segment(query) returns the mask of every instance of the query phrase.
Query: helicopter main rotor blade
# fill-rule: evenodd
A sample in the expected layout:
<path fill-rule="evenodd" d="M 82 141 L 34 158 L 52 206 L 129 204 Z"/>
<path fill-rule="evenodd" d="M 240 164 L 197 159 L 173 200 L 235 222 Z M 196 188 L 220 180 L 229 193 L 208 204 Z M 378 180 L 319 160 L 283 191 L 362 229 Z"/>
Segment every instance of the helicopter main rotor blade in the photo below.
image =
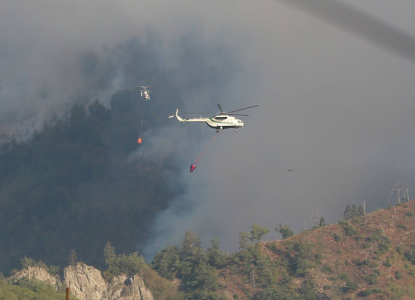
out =
<path fill-rule="evenodd" d="M 220 104 L 218 102 L 217 104 L 220 110 L 221 114 L 223 114 L 224 113 L 222 109 Z"/>
<path fill-rule="evenodd" d="M 206 115 L 212 115 L 215 113 L 195 113 L 191 112 L 193 113 L 186 112 L 182 114 L 191 114 Z"/>
<path fill-rule="evenodd" d="M 236 110 L 228 112 L 228 114 L 231 113 L 243 110 L 255 107 L 260 106 L 258 105 L 253 105 L 255 106 L 251 106 L 249 107 L 243 108 Z"/>
<path fill-rule="evenodd" d="M 227 115 L 236 116 L 248 116 L 250 115 L 240 114 L 227 113 Z"/>
<path fill-rule="evenodd" d="M 356 8 L 344 3 L 334 0 L 276 0 L 298 8 L 306 12 L 348 31 L 353 34 L 367 40 L 400 56 L 410 60 L 415 63 L 415 37 L 402 30 Z"/>

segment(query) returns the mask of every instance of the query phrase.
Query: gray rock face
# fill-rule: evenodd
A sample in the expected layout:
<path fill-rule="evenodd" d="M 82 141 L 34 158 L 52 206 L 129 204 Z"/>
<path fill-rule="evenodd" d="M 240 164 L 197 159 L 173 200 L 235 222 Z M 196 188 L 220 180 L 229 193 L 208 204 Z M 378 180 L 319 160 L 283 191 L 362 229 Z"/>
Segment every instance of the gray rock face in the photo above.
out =
<path fill-rule="evenodd" d="M 101 274 L 99 270 L 81 263 L 79 263 L 75 266 L 69 266 L 64 269 L 64 280 L 66 284 L 70 289 L 71 294 L 75 295 L 79 300 L 95 300 L 108 299 L 107 294 L 107 287 L 106 283 Z"/>
<path fill-rule="evenodd" d="M 101 275 L 100 271 L 90 266 L 78 263 L 76 267 L 68 266 L 64 271 L 64 279 L 67 286 L 70 287 L 70 292 L 80 300 L 154 300 L 150 291 L 146 288 L 142 279 L 139 275 L 135 275 L 129 279 L 125 274 L 114 278 L 111 284 L 107 284 Z"/>
<path fill-rule="evenodd" d="M 135 274 L 132 278 L 128 278 L 124 274 L 114 278 L 113 283 L 109 286 L 108 295 L 109 293 L 108 300 L 153 300 L 153 297 L 151 293 L 144 285 L 144 283 L 141 277 Z"/>
<path fill-rule="evenodd" d="M 23 277 L 27 277 L 29 279 L 36 279 L 41 281 L 56 288 L 57 290 L 61 285 L 61 283 L 58 276 L 53 276 L 48 273 L 45 269 L 35 266 L 37 267 L 29 267 L 18 272 L 9 279 L 14 280 L 19 279 Z"/>
<path fill-rule="evenodd" d="M 79 262 L 76 266 L 69 266 L 64 269 L 64 283 L 61 282 L 58 277 L 50 275 L 45 269 L 38 267 L 30 267 L 15 274 L 11 279 L 18 279 L 24 277 L 33 278 L 44 282 L 55 287 L 57 289 L 63 285 L 70 288 L 70 292 L 80 300 L 154 300 L 150 291 L 145 286 L 142 277 L 138 275 L 128 278 L 125 274 L 114 278 L 111 284 L 107 284 L 103 278 L 100 271 L 92 267 Z"/>

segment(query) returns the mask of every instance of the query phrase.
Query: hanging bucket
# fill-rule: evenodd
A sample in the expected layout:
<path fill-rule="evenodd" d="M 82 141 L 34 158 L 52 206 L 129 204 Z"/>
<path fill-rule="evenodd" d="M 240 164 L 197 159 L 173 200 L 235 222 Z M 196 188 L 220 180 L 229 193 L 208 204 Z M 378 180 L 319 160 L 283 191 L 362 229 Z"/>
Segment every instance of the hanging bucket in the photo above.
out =
<path fill-rule="evenodd" d="M 138 144 L 141 144 L 142 142 L 142 140 L 140 136 L 138 139 Z"/>

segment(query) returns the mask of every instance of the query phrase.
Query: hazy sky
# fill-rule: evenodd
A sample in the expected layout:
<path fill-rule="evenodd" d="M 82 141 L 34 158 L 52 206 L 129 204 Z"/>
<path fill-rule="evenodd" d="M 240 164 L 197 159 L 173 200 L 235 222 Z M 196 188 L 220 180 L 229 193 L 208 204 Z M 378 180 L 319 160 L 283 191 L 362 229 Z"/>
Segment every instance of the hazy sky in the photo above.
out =
<path fill-rule="evenodd" d="M 197 231 L 206 247 L 214 235 L 219 236 L 223 250 L 236 251 L 239 231 L 249 231 L 253 222 L 269 227 L 272 232 L 264 238 L 273 239 L 280 236 L 272 229 L 282 223 L 289 224 L 295 232 L 314 226 L 310 210 L 316 211 L 329 223 L 339 221 L 347 204 L 361 205 L 365 199 L 368 211 L 387 206 L 389 200 L 396 201 L 396 194 L 390 199 L 390 192 L 397 177 L 409 185 L 410 196 L 415 195 L 415 184 L 413 151 L 415 144 L 414 118 L 415 114 L 415 63 L 336 26 L 278 1 L 192 1 L 188 0 L 116 1 L 12 1 L 2 0 L 0 6 L 0 125 L 31 120 L 39 128 L 46 117 L 69 107 L 76 95 L 99 96 L 104 102 L 123 82 L 115 80 L 104 90 L 91 90 L 79 76 L 76 65 L 80 55 L 88 51 L 102 51 L 102 45 L 114 45 L 135 35 L 144 36 L 149 27 L 162 37 L 165 46 L 180 42 L 179 37 L 196 28 L 202 32 L 205 43 L 221 45 L 232 51 L 241 69 L 218 98 L 209 99 L 208 93 L 185 98 L 181 112 L 187 108 L 217 111 L 216 104 L 220 100 L 225 111 L 258 104 L 244 119 L 247 127 L 235 133 L 231 130 L 222 132 L 200 161 L 194 173 L 188 172 L 189 166 L 209 142 L 215 132 L 203 124 L 178 124 L 151 134 L 151 141 L 140 151 L 150 153 L 176 151 L 184 154 L 176 162 L 184 167 L 182 172 L 171 176 L 172 189 L 178 183 L 185 186 L 187 192 L 173 201 L 169 209 L 158 216 L 146 254 L 150 255 L 168 245 L 180 243 L 187 228 Z M 347 2 L 415 36 L 415 5 L 410 1 L 354 0 Z M 196 131 L 189 131 L 188 126 L 199 127 Z M 172 63 L 166 52 L 165 63 Z M 183 210 L 190 202 L 192 210 Z M 162 102 L 169 99 L 151 99 Z"/>

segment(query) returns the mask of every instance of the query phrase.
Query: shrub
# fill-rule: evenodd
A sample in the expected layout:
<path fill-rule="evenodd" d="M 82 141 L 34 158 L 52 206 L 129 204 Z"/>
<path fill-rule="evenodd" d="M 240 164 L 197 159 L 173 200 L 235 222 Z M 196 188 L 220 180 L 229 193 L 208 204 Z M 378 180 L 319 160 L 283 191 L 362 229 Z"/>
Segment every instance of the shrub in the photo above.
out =
<path fill-rule="evenodd" d="M 386 260 L 383 264 L 385 267 L 391 267 L 392 265 L 388 256 Z"/>
<path fill-rule="evenodd" d="M 332 269 L 328 266 L 326 265 L 324 265 L 321 270 L 323 273 L 333 273 Z"/>
<path fill-rule="evenodd" d="M 355 237 L 355 240 L 358 242 L 362 241 L 363 239 L 364 241 L 364 237 L 361 235 L 359 235 Z"/>
<path fill-rule="evenodd" d="M 345 281 L 348 279 L 348 275 L 344 273 L 340 275 L 339 278 Z"/>
<path fill-rule="evenodd" d="M 378 281 L 379 275 L 375 273 L 370 274 L 366 275 L 365 280 L 369 285 L 373 285 L 379 283 L 379 279 Z"/>
<path fill-rule="evenodd" d="M 345 235 L 353 235 L 357 233 L 355 226 L 346 221 L 341 221 L 338 223 L 342 226 L 345 233 Z"/>
<path fill-rule="evenodd" d="M 399 228 L 405 231 L 407 230 L 407 227 L 406 226 L 402 224 L 398 224 L 397 227 L 398 228 Z"/>
<path fill-rule="evenodd" d="M 276 252 L 278 248 L 277 249 L 277 244 L 275 242 L 271 242 L 271 243 L 266 244 L 267 247 L 274 252 Z"/>
<path fill-rule="evenodd" d="M 414 215 L 415 214 L 411 211 L 410 211 L 406 213 L 406 216 L 409 217 L 413 217 Z"/>
<path fill-rule="evenodd" d="M 386 243 L 380 243 L 378 247 L 379 251 L 383 254 L 387 252 L 389 249 L 389 245 Z"/>
<path fill-rule="evenodd" d="M 25 269 L 29 267 L 37 266 L 36 265 L 36 261 L 33 259 L 26 256 L 24 258 L 20 259 L 22 268 Z"/>
<path fill-rule="evenodd" d="M 360 297 L 368 297 L 372 294 L 372 290 L 368 289 L 365 290 L 358 293 L 359 298 Z"/>
<path fill-rule="evenodd" d="M 403 278 L 403 275 L 398 271 L 396 271 L 395 274 L 395 278 L 398 280 Z"/>
<path fill-rule="evenodd" d="M 347 278 L 346 282 L 346 286 L 350 289 L 354 291 L 358 289 L 359 287 L 359 285 L 355 282 L 354 282 L 349 278 Z"/>
<path fill-rule="evenodd" d="M 415 245 L 412 245 L 408 252 L 405 255 L 406 258 L 410 261 L 414 263 L 415 263 Z"/>
<path fill-rule="evenodd" d="M 368 259 L 363 259 L 365 260 L 361 261 L 359 265 L 370 266 L 371 265 L 371 261 Z"/>

